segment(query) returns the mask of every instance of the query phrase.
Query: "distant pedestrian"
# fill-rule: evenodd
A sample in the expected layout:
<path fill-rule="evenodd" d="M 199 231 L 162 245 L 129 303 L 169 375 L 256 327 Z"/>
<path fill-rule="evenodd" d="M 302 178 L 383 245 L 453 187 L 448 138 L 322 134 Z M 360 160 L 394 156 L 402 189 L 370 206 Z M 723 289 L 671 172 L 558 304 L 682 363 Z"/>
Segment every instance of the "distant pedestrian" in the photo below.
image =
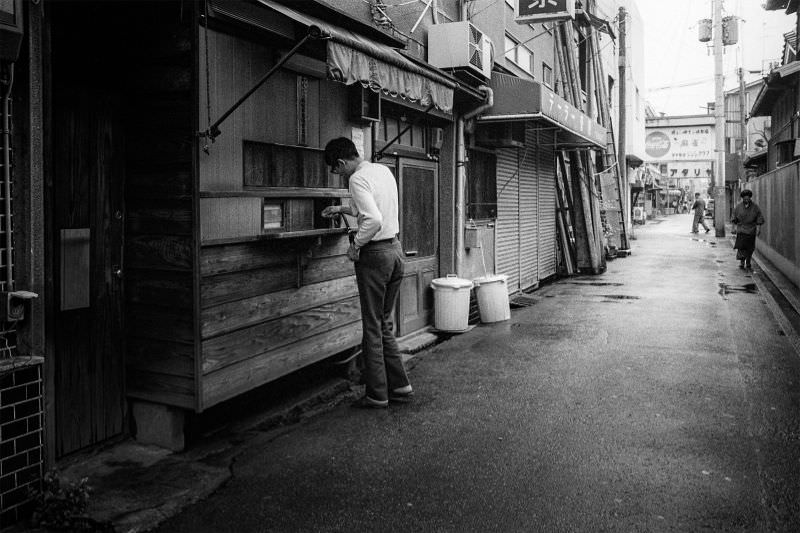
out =
<path fill-rule="evenodd" d="M 736 257 L 740 262 L 739 268 L 751 268 L 751 258 L 755 250 L 756 238 L 761 233 L 761 226 L 765 221 L 759 206 L 752 201 L 752 191 L 748 190 L 744 190 L 739 194 L 743 201 L 735 207 L 731 221 L 736 227 L 736 239 L 734 247 L 737 251 Z"/>
<path fill-rule="evenodd" d="M 387 166 L 363 160 L 352 141 L 344 136 L 331 140 L 325 147 L 324 158 L 332 173 L 340 174 L 347 180 L 351 199 L 350 206 L 328 206 L 322 212 L 322 216 L 330 218 L 343 213 L 357 217 L 357 229 L 347 254 L 354 264 L 362 317 L 362 348 L 366 394 L 354 406 L 370 408 L 386 408 L 391 401 L 406 401 L 411 399 L 413 393 L 394 334 L 392 318 L 404 271 L 402 248 L 397 238 L 399 230 L 399 210 L 396 180 Z"/>
<path fill-rule="evenodd" d="M 695 199 L 691 209 L 694 209 L 694 214 L 692 226 L 692 233 L 698 233 L 698 224 L 702 224 L 707 234 L 711 230 L 706 224 L 704 219 L 706 207 L 705 201 L 700 198 L 700 193 L 695 193 Z"/>

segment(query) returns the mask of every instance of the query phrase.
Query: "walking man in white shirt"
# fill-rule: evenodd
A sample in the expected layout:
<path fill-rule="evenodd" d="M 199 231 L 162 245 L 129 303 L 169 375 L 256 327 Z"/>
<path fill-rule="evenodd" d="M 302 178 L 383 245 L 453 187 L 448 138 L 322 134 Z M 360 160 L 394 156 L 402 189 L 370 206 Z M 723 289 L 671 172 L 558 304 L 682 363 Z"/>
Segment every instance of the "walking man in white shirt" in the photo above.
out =
<path fill-rule="evenodd" d="M 322 216 L 330 218 L 342 213 L 357 217 L 357 229 L 348 251 L 348 257 L 354 262 L 361 307 L 363 333 L 362 350 L 365 368 L 366 394 L 354 406 L 369 408 L 386 408 L 390 401 L 409 401 L 413 393 L 394 335 L 392 317 L 403 274 L 403 262 L 402 249 L 397 237 L 399 229 L 397 182 L 388 167 L 363 160 L 350 139 L 341 137 L 331 140 L 325 147 L 324 157 L 332 172 L 343 176 L 348 182 L 352 203 L 348 206 L 328 206 L 322 212 Z"/>

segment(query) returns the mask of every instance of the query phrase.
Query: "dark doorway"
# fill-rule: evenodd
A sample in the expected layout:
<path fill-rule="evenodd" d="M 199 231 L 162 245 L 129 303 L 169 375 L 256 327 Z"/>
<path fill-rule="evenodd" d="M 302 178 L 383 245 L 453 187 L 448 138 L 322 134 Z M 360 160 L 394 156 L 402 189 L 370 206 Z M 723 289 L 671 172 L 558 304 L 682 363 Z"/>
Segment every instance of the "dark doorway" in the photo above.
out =
<path fill-rule="evenodd" d="M 51 355 L 48 359 L 52 427 L 55 431 L 50 437 L 57 458 L 120 434 L 124 431 L 125 413 L 122 256 L 124 227 L 124 142 L 121 116 L 125 105 L 123 87 L 124 58 L 125 22 L 116 2 L 52 2 L 50 6 L 50 80 L 45 99 L 50 104 L 49 159 L 46 199 L 51 257 L 49 278 Z"/>

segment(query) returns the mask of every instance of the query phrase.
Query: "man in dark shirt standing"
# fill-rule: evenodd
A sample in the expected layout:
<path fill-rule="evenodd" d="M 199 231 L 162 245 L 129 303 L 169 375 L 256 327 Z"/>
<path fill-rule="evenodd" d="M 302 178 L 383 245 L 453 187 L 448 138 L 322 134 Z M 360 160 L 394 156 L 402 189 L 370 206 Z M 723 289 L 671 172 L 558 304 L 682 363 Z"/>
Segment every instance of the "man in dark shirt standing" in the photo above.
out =
<path fill-rule="evenodd" d="M 751 268 L 751 258 L 755 249 L 756 237 L 760 235 L 761 227 L 765 221 L 759 206 L 752 202 L 752 191 L 748 190 L 743 190 L 740 194 L 742 202 L 735 207 L 731 221 L 732 223 L 737 225 L 736 229 L 737 233 L 734 247 L 737 251 L 737 259 L 740 260 L 740 268 Z"/>
<path fill-rule="evenodd" d="M 700 193 L 695 193 L 695 200 L 691 208 L 694 210 L 694 215 L 692 227 L 692 233 L 698 233 L 698 224 L 702 224 L 707 234 L 711 230 L 706 224 L 704 220 L 706 204 L 700 197 Z"/>

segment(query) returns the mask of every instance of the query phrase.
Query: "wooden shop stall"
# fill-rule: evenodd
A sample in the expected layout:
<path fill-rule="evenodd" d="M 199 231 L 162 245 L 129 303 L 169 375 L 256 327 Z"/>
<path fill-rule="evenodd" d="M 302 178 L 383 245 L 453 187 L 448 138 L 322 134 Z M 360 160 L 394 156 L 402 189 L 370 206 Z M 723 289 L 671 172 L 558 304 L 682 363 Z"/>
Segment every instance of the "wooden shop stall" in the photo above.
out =
<path fill-rule="evenodd" d="M 428 109 L 451 112 L 454 82 L 429 67 L 410 60 L 395 50 L 403 43 L 373 27 L 348 19 L 338 12 L 322 13 L 315 3 L 317 18 L 270 1 L 236 2 L 214 1 L 182 6 L 196 9 L 188 41 L 174 41 L 164 46 L 188 46 L 192 54 L 181 55 L 185 78 L 188 97 L 152 98 L 138 102 L 137 115 L 148 117 L 150 131 L 143 137 L 129 130 L 129 177 L 126 190 L 133 200 L 126 244 L 128 317 L 127 395 L 141 401 L 133 407 L 137 423 L 160 417 L 158 404 L 199 411 L 360 343 L 360 312 L 353 266 L 346 256 L 346 227 L 318 215 L 326 205 L 349 202 L 346 184 L 324 164 L 323 147 L 330 138 L 350 136 L 368 160 L 378 139 L 381 100 L 409 100 Z M 139 64 L 141 80 L 160 73 L 164 64 Z M 172 410 L 176 426 L 181 423 L 181 412 Z M 347 27 L 321 21 L 334 19 Z"/>

